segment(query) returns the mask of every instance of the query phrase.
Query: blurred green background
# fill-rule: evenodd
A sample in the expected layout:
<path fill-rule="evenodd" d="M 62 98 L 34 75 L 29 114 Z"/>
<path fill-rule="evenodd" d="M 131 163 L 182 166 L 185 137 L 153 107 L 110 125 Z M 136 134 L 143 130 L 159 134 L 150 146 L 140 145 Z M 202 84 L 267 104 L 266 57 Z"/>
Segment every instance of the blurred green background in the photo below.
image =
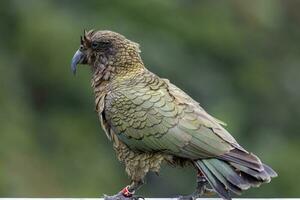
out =
<path fill-rule="evenodd" d="M 86 67 L 79 67 L 78 74 L 74 77 L 70 70 L 70 61 L 79 44 L 79 37 L 85 29 L 109 29 L 123 34 L 128 38 L 141 44 L 142 58 L 149 69 L 162 77 L 168 78 L 195 98 L 210 113 L 228 123 L 228 129 L 243 146 L 259 156 L 279 173 L 279 177 L 262 187 L 245 192 L 244 197 L 300 197 L 300 142 L 299 138 L 300 122 L 300 1 L 293 0 L 209 1 L 183 0 L 87 1 L 14 0 L 0 2 L 0 25 L 1 29 L 0 66 L 0 196 L 11 197 L 100 197 L 103 193 L 112 194 L 118 191 L 129 182 L 123 167 L 117 160 L 110 144 L 100 127 L 94 108 L 94 98 L 90 85 L 90 70 Z M 195 187 L 194 170 L 188 169 L 172 168 L 165 166 L 158 177 L 154 174 L 148 174 L 146 186 L 138 193 L 152 197 L 164 197 L 191 193 Z"/>

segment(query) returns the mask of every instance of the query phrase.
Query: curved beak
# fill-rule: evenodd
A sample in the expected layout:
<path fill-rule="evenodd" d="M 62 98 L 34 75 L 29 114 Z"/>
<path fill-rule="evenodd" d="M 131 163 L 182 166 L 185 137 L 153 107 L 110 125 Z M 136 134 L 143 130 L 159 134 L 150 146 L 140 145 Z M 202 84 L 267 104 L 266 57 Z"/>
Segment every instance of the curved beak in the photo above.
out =
<path fill-rule="evenodd" d="M 84 53 L 83 53 L 79 50 L 77 50 L 72 59 L 71 64 L 71 69 L 74 75 L 76 74 L 77 66 L 79 64 L 85 64 L 83 63 L 86 57 Z"/>

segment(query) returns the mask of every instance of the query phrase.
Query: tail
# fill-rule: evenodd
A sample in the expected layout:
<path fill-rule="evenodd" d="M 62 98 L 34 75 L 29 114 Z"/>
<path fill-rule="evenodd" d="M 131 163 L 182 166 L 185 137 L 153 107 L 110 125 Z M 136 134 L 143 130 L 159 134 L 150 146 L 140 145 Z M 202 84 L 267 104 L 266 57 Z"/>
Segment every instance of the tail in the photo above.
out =
<path fill-rule="evenodd" d="M 229 200 L 231 199 L 229 192 L 232 192 L 240 195 L 243 190 L 247 190 L 251 187 L 258 187 L 262 183 L 266 183 L 270 182 L 272 178 L 277 176 L 277 173 L 273 169 L 266 165 L 261 162 L 258 157 L 250 153 L 245 152 L 237 149 L 234 149 L 228 153 L 223 155 L 216 158 L 212 158 L 199 160 L 195 161 L 195 164 L 199 170 L 203 173 L 206 178 L 215 191 L 224 199 Z"/>

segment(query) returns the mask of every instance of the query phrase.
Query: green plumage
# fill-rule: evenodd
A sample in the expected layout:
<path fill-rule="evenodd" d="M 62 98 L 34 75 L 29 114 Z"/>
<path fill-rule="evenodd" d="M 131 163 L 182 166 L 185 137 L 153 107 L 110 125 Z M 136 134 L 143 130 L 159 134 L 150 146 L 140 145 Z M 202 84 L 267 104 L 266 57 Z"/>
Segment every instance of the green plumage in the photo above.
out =
<path fill-rule="evenodd" d="M 220 155 L 230 151 L 233 147 L 231 142 L 235 142 L 220 125 L 219 122 L 209 115 L 194 101 L 184 93 L 166 80 L 162 79 L 145 69 L 138 73 L 132 78 L 129 74 L 128 78 L 116 79 L 111 82 L 113 90 L 106 96 L 105 113 L 106 117 L 112 128 L 119 138 L 131 148 L 143 151 L 162 151 L 170 153 L 174 155 L 193 159 L 197 159 Z M 219 133 L 214 132 L 214 128 L 220 130 Z"/>
<path fill-rule="evenodd" d="M 90 65 L 93 73 L 92 86 L 94 90 L 96 107 L 101 124 L 108 138 L 112 141 L 119 160 L 125 163 L 126 171 L 132 180 L 131 187 L 133 191 L 137 189 L 145 176 L 149 171 L 158 171 L 163 160 L 169 163 L 182 165 L 189 164 L 195 166 L 199 172 L 203 174 L 214 190 L 224 199 L 230 199 L 229 191 L 238 194 L 252 186 L 258 186 L 262 183 L 267 182 L 277 175 L 271 168 L 260 162 L 259 158 L 243 149 L 236 141 L 224 128 L 225 123 L 211 116 L 194 100 L 188 95 L 166 79 L 162 79 L 145 68 L 139 54 L 139 46 L 135 43 L 116 33 L 108 31 L 91 31 L 85 34 L 81 42 L 81 50 L 76 53 L 73 59 L 72 66 L 73 72 L 76 68 L 78 62 Z M 106 44 L 100 48 L 94 43 Z"/>

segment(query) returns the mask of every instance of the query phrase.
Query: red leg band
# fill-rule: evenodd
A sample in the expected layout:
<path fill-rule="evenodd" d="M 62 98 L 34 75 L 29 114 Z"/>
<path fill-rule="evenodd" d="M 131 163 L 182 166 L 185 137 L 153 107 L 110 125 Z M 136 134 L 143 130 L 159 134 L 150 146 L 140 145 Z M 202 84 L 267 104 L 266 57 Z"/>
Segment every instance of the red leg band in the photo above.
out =
<path fill-rule="evenodd" d="M 130 187 L 128 186 L 125 187 L 125 188 L 121 190 L 121 193 L 126 197 L 133 197 L 131 196 L 135 193 L 134 192 L 130 192 L 128 188 Z"/>

